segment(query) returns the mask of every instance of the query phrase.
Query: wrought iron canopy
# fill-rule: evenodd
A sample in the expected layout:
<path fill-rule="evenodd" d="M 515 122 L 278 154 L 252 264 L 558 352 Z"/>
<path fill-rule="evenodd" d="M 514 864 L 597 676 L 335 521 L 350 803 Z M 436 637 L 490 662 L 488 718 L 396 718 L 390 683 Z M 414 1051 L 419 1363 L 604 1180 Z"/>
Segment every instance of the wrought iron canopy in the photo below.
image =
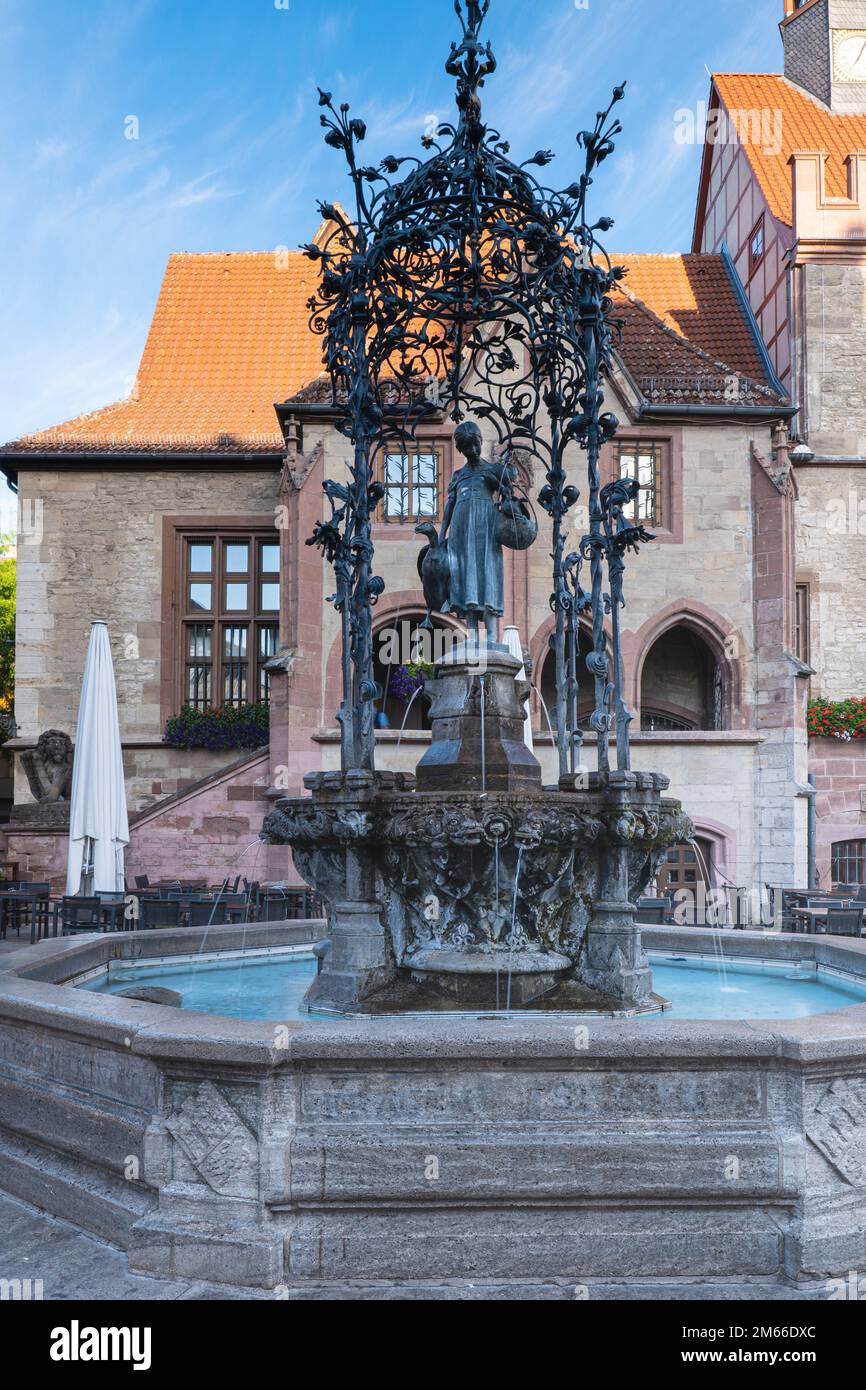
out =
<path fill-rule="evenodd" d="M 362 163 L 366 124 L 324 91 L 319 98 L 326 143 L 344 153 L 353 187 L 354 215 L 331 203 L 319 205 L 332 230 L 321 242 L 304 249 L 322 264 L 318 290 L 310 302 L 312 328 L 325 340 L 323 358 L 341 414 L 339 427 L 354 446 L 349 483 L 324 483 L 332 513 L 312 537 L 335 566 L 344 643 L 343 766 L 373 768 L 373 725 L 372 606 L 384 586 L 372 573 L 371 515 L 383 495 L 372 469 L 377 451 L 443 410 L 458 422 L 467 414 L 489 422 L 503 457 L 520 448 L 541 461 L 547 478 L 537 497 L 552 522 L 552 595 L 560 775 L 577 772 L 582 735 L 576 720 L 577 626 L 581 609 L 592 609 L 593 651 L 586 662 L 595 684 L 595 707 L 589 726 L 597 732 L 600 770 L 609 767 L 608 738 L 615 723 L 618 766 L 629 767 L 628 711 L 623 700 L 619 640 L 623 554 L 651 537 L 626 517 L 638 484 L 628 480 L 601 488 L 599 452 L 618 427 L 616 417 L 604 408 L 604 378 L 617 336 L 610 291 L 625 272 L 612 264 L 599 239 L 613 224 L 606 216 L 590 224 L 586 204 L 596 169 L 611 155 L 621 125 L 612 112 L 625 95 L 622 83 L 590 129 L 577 134 L 582 164 L 575 180 L 559 191 L 542 183 L 537 173 L 554 159 L 546 148 L 519 164 L 511 160 L 509 144 L 482 119 L 481 91 L 497 65 L 490 45 L 480 38 L 491 0 L 454 0 L 463 35 L 452 47 L 445 68 L 456 81 L 457 120 L 423 139 L 427 157 L 386 157 L 377 167 Z M 569 514 L 580 494 L 568 475 L 576 449 L 586 452 L 589 525 L 566 557 Z M 579 583 L 584 562 L 592 576 L 589 594 Z M 605 629 L 611 615 L 612 673 Z"/>

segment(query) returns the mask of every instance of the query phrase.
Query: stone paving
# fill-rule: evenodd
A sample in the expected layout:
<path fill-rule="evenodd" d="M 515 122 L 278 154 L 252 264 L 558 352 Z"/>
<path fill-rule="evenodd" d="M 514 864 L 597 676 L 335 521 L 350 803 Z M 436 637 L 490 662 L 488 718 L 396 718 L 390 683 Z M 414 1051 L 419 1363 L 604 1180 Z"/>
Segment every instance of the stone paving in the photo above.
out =
<path fill-rule="evenodd" d="M 771 1284 L 679 1284 L 672 1282 L 591 1284 L 584 1288 L 561 1280 L 545 1284 L 453 1281 L 406 1286 L 402 1289 L 365 1282 L 348 1289 L 345 1285 L 314 1285 L 302 1292 L 285 1288 L 268 1292 L 179 1280 L 156 1279 L 129 1274 L 123 1252 L 81 1232 L 70 1225 L 0 1193 L 0 1280 L 41 1280 L 44 1301 L 260 1301 L 331 1300 L 398 1301 L 421 1299 L 425 1301 L 692 1301 L 744 1301 L 826 1299 L 826 1287 L 795 1290 Z"/>
<path fill-rule="evenodd" d="M 163 1280 L 129 1274 L 123 1252 L 81 1232 L 72 1226 L 0 1193 L 0 1279 L 42 1281 L 42 1299 L 49 1301 L 94 1300 L 151 1301 L 159 1300 L 256 1298 L 273 1297 L 246 1290 L 218 1288 L 185 1280 Z"/>

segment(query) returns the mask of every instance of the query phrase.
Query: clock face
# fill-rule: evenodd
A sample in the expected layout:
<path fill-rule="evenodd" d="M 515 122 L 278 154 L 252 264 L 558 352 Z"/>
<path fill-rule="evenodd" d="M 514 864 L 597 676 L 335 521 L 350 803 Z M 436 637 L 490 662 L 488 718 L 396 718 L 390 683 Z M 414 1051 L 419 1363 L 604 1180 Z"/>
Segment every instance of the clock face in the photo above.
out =
<path fill-rule="evenodd" d="M 866 83 L 866 30 L 841 30 L 834 33 L 834 78 L 837 82 Z"/>

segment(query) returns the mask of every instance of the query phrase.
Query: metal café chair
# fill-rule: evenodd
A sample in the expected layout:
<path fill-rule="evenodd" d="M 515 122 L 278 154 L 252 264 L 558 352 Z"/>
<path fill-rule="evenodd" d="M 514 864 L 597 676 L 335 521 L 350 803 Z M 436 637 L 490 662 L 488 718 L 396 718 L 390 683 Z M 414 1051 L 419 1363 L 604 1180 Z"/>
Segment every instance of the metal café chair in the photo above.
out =
<path fill-rule="evenodd" d="M 31 945 L 48 934 L 50 917 L 50 894 L 51 886 L 49 881 L 20 882 L 17 888 L 2 895 L 3 900 L 2 905 L 4 924 L 3 936 L 6 936 L 6 926 L 14 926 L 18 936 L 22 926 L 29 929 Z"/>
<path fill-rule="evenodd" d="M 127 896 L 124 891 L 98 891 L 95 896 L 103 903 L 108 930 L 115 931 L 124 930 Z"/>
<path fill-rule="evenodd" d="M 109 929 L 106 922 L 105 906 L 99 897 L 86 897 L 64 896 L 58 906 L 58 916 L 61 936 L 66 936 L 81 932 L 103 932 Z"/>
<path fill-rule="evenodd" d="M 289 920 L 289 902 L 288 895 L 282 890 L 265 889 L 261 898 L 259 919 L 263 922 L 280 922 Z"/>
<path fill-rule="evenodd" d="M 217 901 L 213 898 L 192 899 L 187 906 L 189 927 L 205 928 L 214 925 L 224 925 L 227 921 L 227 908 L 224 901 Z"/>
<path fill-rule="evenodd" d="M 826 925 L 822 923 L 818 930 L 822 933 L 835 935 L 860 937 L 862 930 L 863 908 L 830 908 L 827 914 Z"/>
<path fill-rule="evenodd" d="M 144 930 L 171 928 L 178 928 L 181 924 L 180 918 L 182 903 L 178 900 L 169 901 L 160 897 L 156 899 L 143 897 L 140 901 L 140 927 Z"/>
<path fill-rule="evenodd" d="M 250 881 L 244 878 L 243 883 L 248 905 L 248 920 L 251 921 L 257 920 L 260 900 L 260 885 L 259 881 Z"/>
<path fill-rule="evenodd" d="M 243 892 L 232 891 L 223 893 L 215 896 L 213 901 L 226 909 L 226 921 L 233 922 L 243 922 L 249 920 L 249 904 L 247 894 Z"/>

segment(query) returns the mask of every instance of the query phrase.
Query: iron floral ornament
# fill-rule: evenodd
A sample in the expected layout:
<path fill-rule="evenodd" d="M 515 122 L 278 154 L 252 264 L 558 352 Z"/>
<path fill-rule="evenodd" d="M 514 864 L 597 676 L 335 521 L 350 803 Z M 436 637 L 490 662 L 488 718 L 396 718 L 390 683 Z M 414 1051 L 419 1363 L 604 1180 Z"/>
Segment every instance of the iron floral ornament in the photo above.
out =
<path fill-rule="evenodd" d="M 374 764 L 373 705 L 379 694 L 373 675 L 372 608 L 384 585 L 373 573 L 372 516 L 382 497 L 376 462 L 385 451 L 405 451 L 424 421 L 446 415 L 458 423 L 468 415 L 489 422 L 505 464 L 518 448 L 538 459 L 546 475 L 537 499 L 551 521 L 557 742 L 561 777 L 576 772 L 581 736 L 577 721 L 577 623 L 587 605 L 592 608 L 595 708 L 590 724 L 598 734 L 599 769 L 608 770 L 608 731 L 616 724 L 619 767 L 629 764 L 628 721 L 623 715 L 618 627 L 622 590 L 620 543 L 608 533 L 625 534 L 602 497 L 599 454 L 619 423 L 604 407 L 604 383 L 618 335 L 611 293 L 625 271 L 612 263 L 597 238 L 614 224 L 605 216 L 590 225 L 586 201 L 596 170 L 612 153 L 622 126 L 613 114 L 626 86 L 615 87 L 610 104 L 577 139 L 583 166 L 577 179 L 560 192 L 541 183 L 536 173 L 554 159 L 544 148 L 519 165 L 510 159 L 510 146 L 482 117 L 481 91 L 497 65 L 491 46 L 479 37 L 491 0 L 454 0 L 463 35 L 449 53 L 445 69 L 456 81 L 457 119 L 422 140 L 427 158 L 389 156 L 375 166 L 362 162 L 366 124 L 324 90 L 319 97 L 326 143 L 344 154 L 353 189 L 353 214 L 331 203 L 319 204 L 329 230 L 305 251 L 321 264 L 319 286 L 309 303 L 312 329 L 323 338 L 323 360 L 339 415 L 338 427 L 353 445 L 347 485 L 324 484 L 332 512 L 311 537 L 335 567 L 344 646 L 341 722 L 343 767 L 370 770 Z M 571 511 L 581 494 L 568 477 L 578 450 L 586 454 L 590 530 L 566 562 L 566 543 Z M 577 576 L 584 558 L 591 569 L 591 593 L 584 595 Z M 611 613 L 612 681 L 605 632 L 605 614 Z M 628 549 L 650 537 L 634 528 Z"/>

